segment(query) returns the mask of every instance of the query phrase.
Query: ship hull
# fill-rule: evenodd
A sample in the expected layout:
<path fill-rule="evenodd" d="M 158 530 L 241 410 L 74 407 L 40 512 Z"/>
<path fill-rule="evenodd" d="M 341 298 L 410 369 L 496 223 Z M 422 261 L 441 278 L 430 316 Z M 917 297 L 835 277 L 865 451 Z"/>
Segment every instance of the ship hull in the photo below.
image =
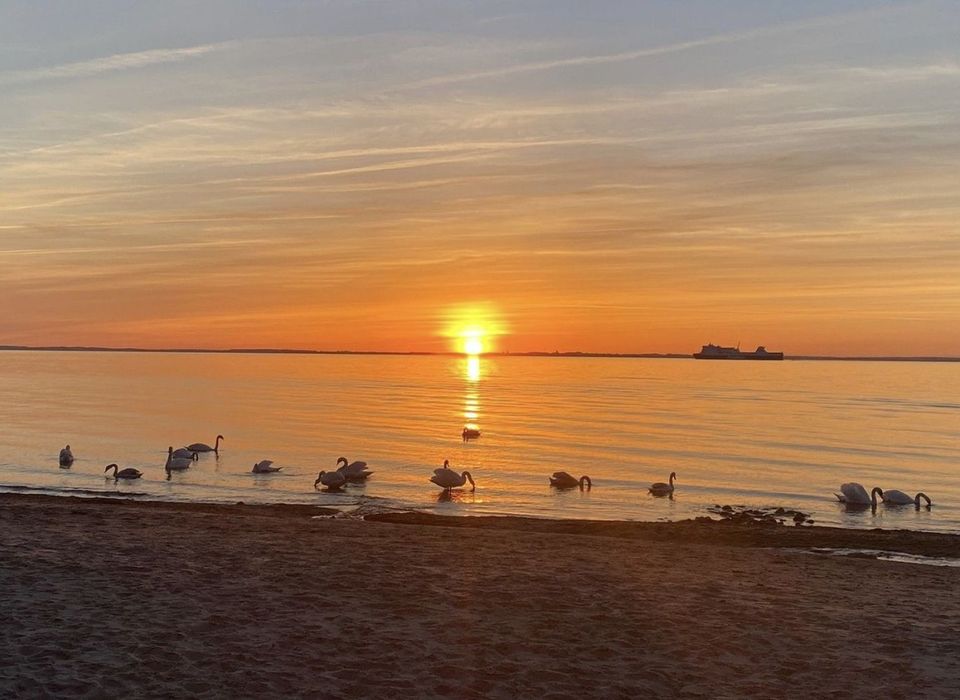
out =
<path fill-rule="evenodd" d="M 779 361 L 784 359 L 783 353 L 768 353 L 765 355 L 757 355 L 749 353 L 738 355 L 721 355 L 698 353 L 694 353 L 693 356 L 696 359 L 711 360 L 727 360 L 738 361 L 742 360 L 753 361 Z"/>

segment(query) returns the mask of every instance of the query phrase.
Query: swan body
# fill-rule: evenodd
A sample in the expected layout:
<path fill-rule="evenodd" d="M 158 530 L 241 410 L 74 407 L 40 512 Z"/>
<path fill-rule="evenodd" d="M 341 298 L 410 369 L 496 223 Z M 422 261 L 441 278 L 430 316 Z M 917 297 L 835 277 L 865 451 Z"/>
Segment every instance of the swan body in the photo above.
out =
<path fill-rule="evenodd" d="M 430 481 L 446 490 L 462 487 L 469 481 L 471 485 L 471 490 L 475 491 L 476 486 L 471 474 L 467 470 L 459 474 L 450 468 L 448 460 L 445 460 L 443 468 L 434 469 L 434 476 L 430 478 Z"/>
<path fill-rule="evenodd" d="M 218 455 L 220 441 L 224 439 L 222 435 L 217 435 L 216 437 L 215 446 L 212 447 L 204 443 L 195 443 L 188 445 L 186 449 L 196 453 L 203 452 L 213 452 Z"/>
<path fill-rule="evenodd" d="M 337 459 L 338 471 L 345 477 L 346 481 L 354 483 L 364 481 L 374 472 L 366 470 L 367 463 L 362 461 L 349 462 L 344 456 Z"/>
<path fill-rule="evenodd" d="M 192 457 L 188 458 L 184 457 L 174 457 L 173 454 L 174 451 L 172 447 L 168 447 L 168 457 L 165 464 L 165 469 L 168 473 L 172 471 L 182 471 L 190 468 L 193 464 L 194 460 Z"/>
<path fill-rule="evenodd" d="M 669 476 L 668 483 L 660 482 L 653 483 L 649 488 L 649 492 L 657 496 L 672 494 L 675 489 L 674 482 L 676 478 L 676 472 L 671 472 Z"/>
<path fill-rule="evenodd" d="M 199 459 L 198 454 L 195 452 L 185 447 L 173 450 L 172 455 L 173 458 L 187 458 L 193 460 Z"/>
<path fill-rule="evenodd" d="M 282 468 L 273 466 L 273 460 L 263 460 L 253 465 L 252 473 L 259 474 L 263 474 L 279 472 Z"/>
<path fill-rule="evenodd" d="M 550 485 L 557 488 L 566 489 L 579 487 L 583 491 L 585 486 L 588 490 L 592 488 L 592 482 L 589 476 L 584 475 L 579 480 L 566 472 L 560 471 L 553 474 L 550 478 Z"/>
<path fill-rule="evenodd" d="M 142 472 L 134 468 L 125 468 L 118 471 L 118 465 L 114 463 L 106 466 L 104 472 L 110 471 L 111 467 L 114 471 L 113 476 L 114 480 L 123 479 L 136 479 L 141 478 Z"/>
<path fill-rule="evenodd" d="M 932 506 L 932 501 L 926 494 L 921 492 L 917 493 L 915 497 L 911 497 L 907 494 L 897 489 L 890 489 L 882 492 L 882 499 L 884 504 L 896 506 L 913 504 L 918 510 L 921 506 L 920 501 L 924 499 L 928 508 Z"/>
<path fill-rule="evenodd" d="M 315 489 L 320 484 L 324 485 L 328 491 L 339 491 L 347 482 L 345 475 L 339 471 L 320 471 L 314 485 Z"/>
<path fill-rule="evenodd" d="M 868 496 L 866 489 L 861 484 L 854 482 L 842 484 L 840 488 L 841 494 L 834 494 L 837 498 L 839 502 L 848 505 L 855 505 L 876 507 L 878 502 L 877 495 L 879 494 L 880 499 L 884 499 L 884 491 L 878 487 L 874 488 Z"/>
<path fill-rule="evenodd" d="M 74 455 L 73 455 L 69 444 L 59 451 L 59 465 L 62 467 L 69 467 L 73 464 L 74 460 Z"/>
<path fill-rule="evenodd" d="M 464 427 L 462 433 L 462 438 L 464 442 L 473 439 L 477 439 L 481 437 L 481 433 L 480 429 Z"/>

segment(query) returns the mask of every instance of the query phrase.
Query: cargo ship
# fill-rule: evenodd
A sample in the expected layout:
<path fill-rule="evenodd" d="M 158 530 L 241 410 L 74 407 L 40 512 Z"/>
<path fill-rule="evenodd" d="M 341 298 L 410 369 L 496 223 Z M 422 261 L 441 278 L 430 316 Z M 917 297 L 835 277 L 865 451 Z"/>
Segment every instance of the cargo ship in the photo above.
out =
<path fill-rule="evenodd" d="M 729 360 L 783 360 L 784 356 L 783 352 L 771 352 L 766 350 L 764 346 L 758 346 L 756 350 L 752 352 L 743 352 L 737 347 L 724 347 L 712 344 L 703 345 L 701 351 L 693 354 L 694 359 Z"/>

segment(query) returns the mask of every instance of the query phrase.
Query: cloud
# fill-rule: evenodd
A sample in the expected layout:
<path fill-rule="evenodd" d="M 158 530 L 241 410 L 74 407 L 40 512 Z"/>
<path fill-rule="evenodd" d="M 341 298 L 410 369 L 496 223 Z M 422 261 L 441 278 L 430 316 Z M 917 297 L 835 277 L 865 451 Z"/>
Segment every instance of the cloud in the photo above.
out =
<path fill-rule="evenodd" d="M 717 35 L 664 45 L 614 53 L 573 57 L 529 62 L 494 69 L 433 77 L 399 86 L 399 90 L 406 90 L 460 83 L 565 68 L 626 62 L 645 58 L 672 54 L 705 47 L 733 44 L 746 41 L 835 25 L 857 20 L 874 11 L 827 16 L 776 25 L 765 26 L 743 31 Z"/>
<path fill-rule="evenodd" d="M 4 73 L 0 73 L 0 85 L 13 85 L 53 79 L 87 77 L 113 71 L 133 69 L 159 64 L 178 62 L 236 46 L 238 42 L 225 42 L 189 47 L 169 49 L 156 49 L 118 54 L 82 61 Z"/>

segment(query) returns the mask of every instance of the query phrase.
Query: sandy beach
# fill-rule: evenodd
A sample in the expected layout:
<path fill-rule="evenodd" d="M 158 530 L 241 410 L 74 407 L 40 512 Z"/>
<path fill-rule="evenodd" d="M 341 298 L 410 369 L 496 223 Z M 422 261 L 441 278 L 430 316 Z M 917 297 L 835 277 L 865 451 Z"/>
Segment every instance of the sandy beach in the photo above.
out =
<path fill-rule="evenodd" d="M 960 557 L 960 536 L 708 523 L 601 523 L 490 518 L 451 519 L 402 513 L 371 520 L 317 518 L 316 508 L 186 505 L 0 495 L 0 577 L 4 621 L 0 631 L 0 695 L 78 697 L 447 697 L 452 698 L 723 697 L 956 697 L 960 689 L 960 569 L 808 553 L 811 547 L 883 549 L 939 557 Z"/>

